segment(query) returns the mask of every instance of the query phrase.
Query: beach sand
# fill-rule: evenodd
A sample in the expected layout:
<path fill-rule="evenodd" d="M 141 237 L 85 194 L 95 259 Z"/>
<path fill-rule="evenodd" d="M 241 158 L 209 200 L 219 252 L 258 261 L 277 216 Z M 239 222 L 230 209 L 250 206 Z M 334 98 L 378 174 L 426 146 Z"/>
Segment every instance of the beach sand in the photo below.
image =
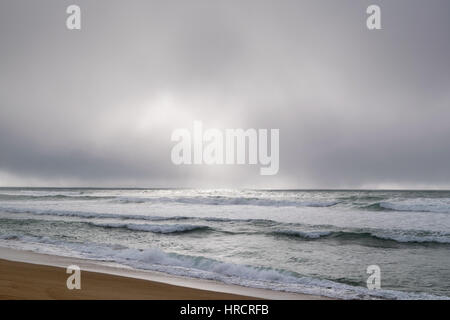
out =
<path fill-rule="evenodd" d="M 162 300 L 185 299 L 215 299 L 219 300 L 228 299 L 250 299 L 249 297 L 172 285 L 158 282 L 92 272 L 82 272 L 82 286 L 80 290 L 69 290 L 66 286 L 66 280 L 69 276 L 63 268 L 0 260 L 0 299 L 114 299 L 158 299 Z"/>
<path fill-rule="evenodd" d="M 178 277 L 156 272 L 150 272 L 120 267 L 106 264 L 102 265 L 90 260 L 56 256 L 6 248 L 0 248 L 0 299 L 58 299 L 62 300 L 83 299 L 100 299 L 125 300 L 129 299 L 150 300 L 213 300 L 270 299 L 319 300 L 327 298 L 317 296 L 271 291 L 224 284 L 213 281 Z M 66 273 L 66 267 L 73 264 L 78 265 L 81 269 L 81 290 L 69 290 L 66 285 L 67 278 L 71 275 Z"/>

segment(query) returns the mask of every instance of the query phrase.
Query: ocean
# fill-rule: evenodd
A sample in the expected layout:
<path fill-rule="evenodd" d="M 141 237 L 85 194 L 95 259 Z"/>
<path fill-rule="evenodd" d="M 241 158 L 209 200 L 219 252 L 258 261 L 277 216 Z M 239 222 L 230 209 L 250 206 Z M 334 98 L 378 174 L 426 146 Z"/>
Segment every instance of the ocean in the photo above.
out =
<path fill-rule="evenodd" d="M 158 271 L 186 277 L 206 279 L 243 286 L 348 299 L 450 299 L 450 191 L 314 190 L 242 190 L 142 189 L 28 188 L 0 188 L 0 246 L 43 253 L 111 262 L 137 269 Z M 368 290 L 366 282 L 368 278 L 367 267 L 376 264 L 380 269 L 380 289 Z"/>

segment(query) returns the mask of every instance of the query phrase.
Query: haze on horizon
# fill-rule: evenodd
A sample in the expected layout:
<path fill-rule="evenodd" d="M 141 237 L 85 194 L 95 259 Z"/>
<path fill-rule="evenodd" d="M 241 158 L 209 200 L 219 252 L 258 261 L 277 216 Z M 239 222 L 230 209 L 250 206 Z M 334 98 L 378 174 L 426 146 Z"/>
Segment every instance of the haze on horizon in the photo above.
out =
<path fill-rule="evenodd" d="M 82 31 L 70 31 L 65 28 L 66 8 L 72 1 L 41 1 L 3 0 L 0 6 L 0 186 L 213 187 L 314 188 L 450 188 L 450 81 L 449 0 L 411 0 L 385 1 L 282 0 L 214 1 L 206 0 L 170 1 L 75 1 L 82 9 Z M 259 176 L 259 166 L 174 166 L 170 160 L 171 132 L 177 128 L 191 128 L 194 120 L 200 120 L 209 128 L 280 128 L 280 169 L 276 176 Z M 370 31 L 366 28 L 366 7 L 377 3 L 382 9 L 382 30 Z"/>

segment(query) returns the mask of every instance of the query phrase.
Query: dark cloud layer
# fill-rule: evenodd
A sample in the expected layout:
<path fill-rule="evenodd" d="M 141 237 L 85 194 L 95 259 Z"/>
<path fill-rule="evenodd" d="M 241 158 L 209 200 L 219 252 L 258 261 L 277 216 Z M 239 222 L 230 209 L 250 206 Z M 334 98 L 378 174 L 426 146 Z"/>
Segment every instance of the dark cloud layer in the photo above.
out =
<path fill-rule="evenodd" d="M 450 79 L 449 2 L 445 0 L 419 1 L 408 0 L 336 1 L 332 0 L 232 1 L 191 0 L 187 1 L 76 1 L 82 10 L 82 31 L 68 31 L 65 27 L 65 9 L 72 1 L 35 1 L 8 0 L 0 2 L 0 185 L 175 186 L 301 188 L 415 187 L 450 188 Z M 203 120 L 205 126 L 224 128 L 280 128 L 280 170 L 277 176 L 259 176 L 259 168 L 252 166 L 175 166 L 170 162 L 171 133 L 174 128 L 191 127 L 193 119 Z M 382 30 L 370 31 L 365 27 L 365 10 L 369 4 L 380 4 L 382 11 Z"/>

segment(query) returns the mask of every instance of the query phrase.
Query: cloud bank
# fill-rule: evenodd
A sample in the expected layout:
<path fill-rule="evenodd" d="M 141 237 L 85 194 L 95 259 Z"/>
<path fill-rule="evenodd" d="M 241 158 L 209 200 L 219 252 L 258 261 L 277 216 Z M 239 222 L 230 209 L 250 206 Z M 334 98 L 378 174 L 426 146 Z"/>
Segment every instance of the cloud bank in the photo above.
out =
<path fill-rule="evenodd" d="M 158 186 L 304 188 L 366 188 L 378 187 L 419 188 L 450 188 L 450 81 L 449 2 L 435 0 L 424 3 L 418 0 L 380 1 L 293 1 L 213 1 L 201 0 L 179 1 L 77 1 L 82 11 L 82 30 L 70 31 L 65 28 L 65 10 L 71 1 L 21 1 L 5 0 L 0 5 L 0 185 L 73 186 Z M 280 128 L 280 168 L 277 176 L 259 176 L 257 166 L 174 166 L 170 159 L 172 131 L 177 128 L 190 128 L 195 119 L 212 128 Z M 382 11 L 382 30 L 369 31 L 365 24 L 367 5 L 378 3 Z"/>

